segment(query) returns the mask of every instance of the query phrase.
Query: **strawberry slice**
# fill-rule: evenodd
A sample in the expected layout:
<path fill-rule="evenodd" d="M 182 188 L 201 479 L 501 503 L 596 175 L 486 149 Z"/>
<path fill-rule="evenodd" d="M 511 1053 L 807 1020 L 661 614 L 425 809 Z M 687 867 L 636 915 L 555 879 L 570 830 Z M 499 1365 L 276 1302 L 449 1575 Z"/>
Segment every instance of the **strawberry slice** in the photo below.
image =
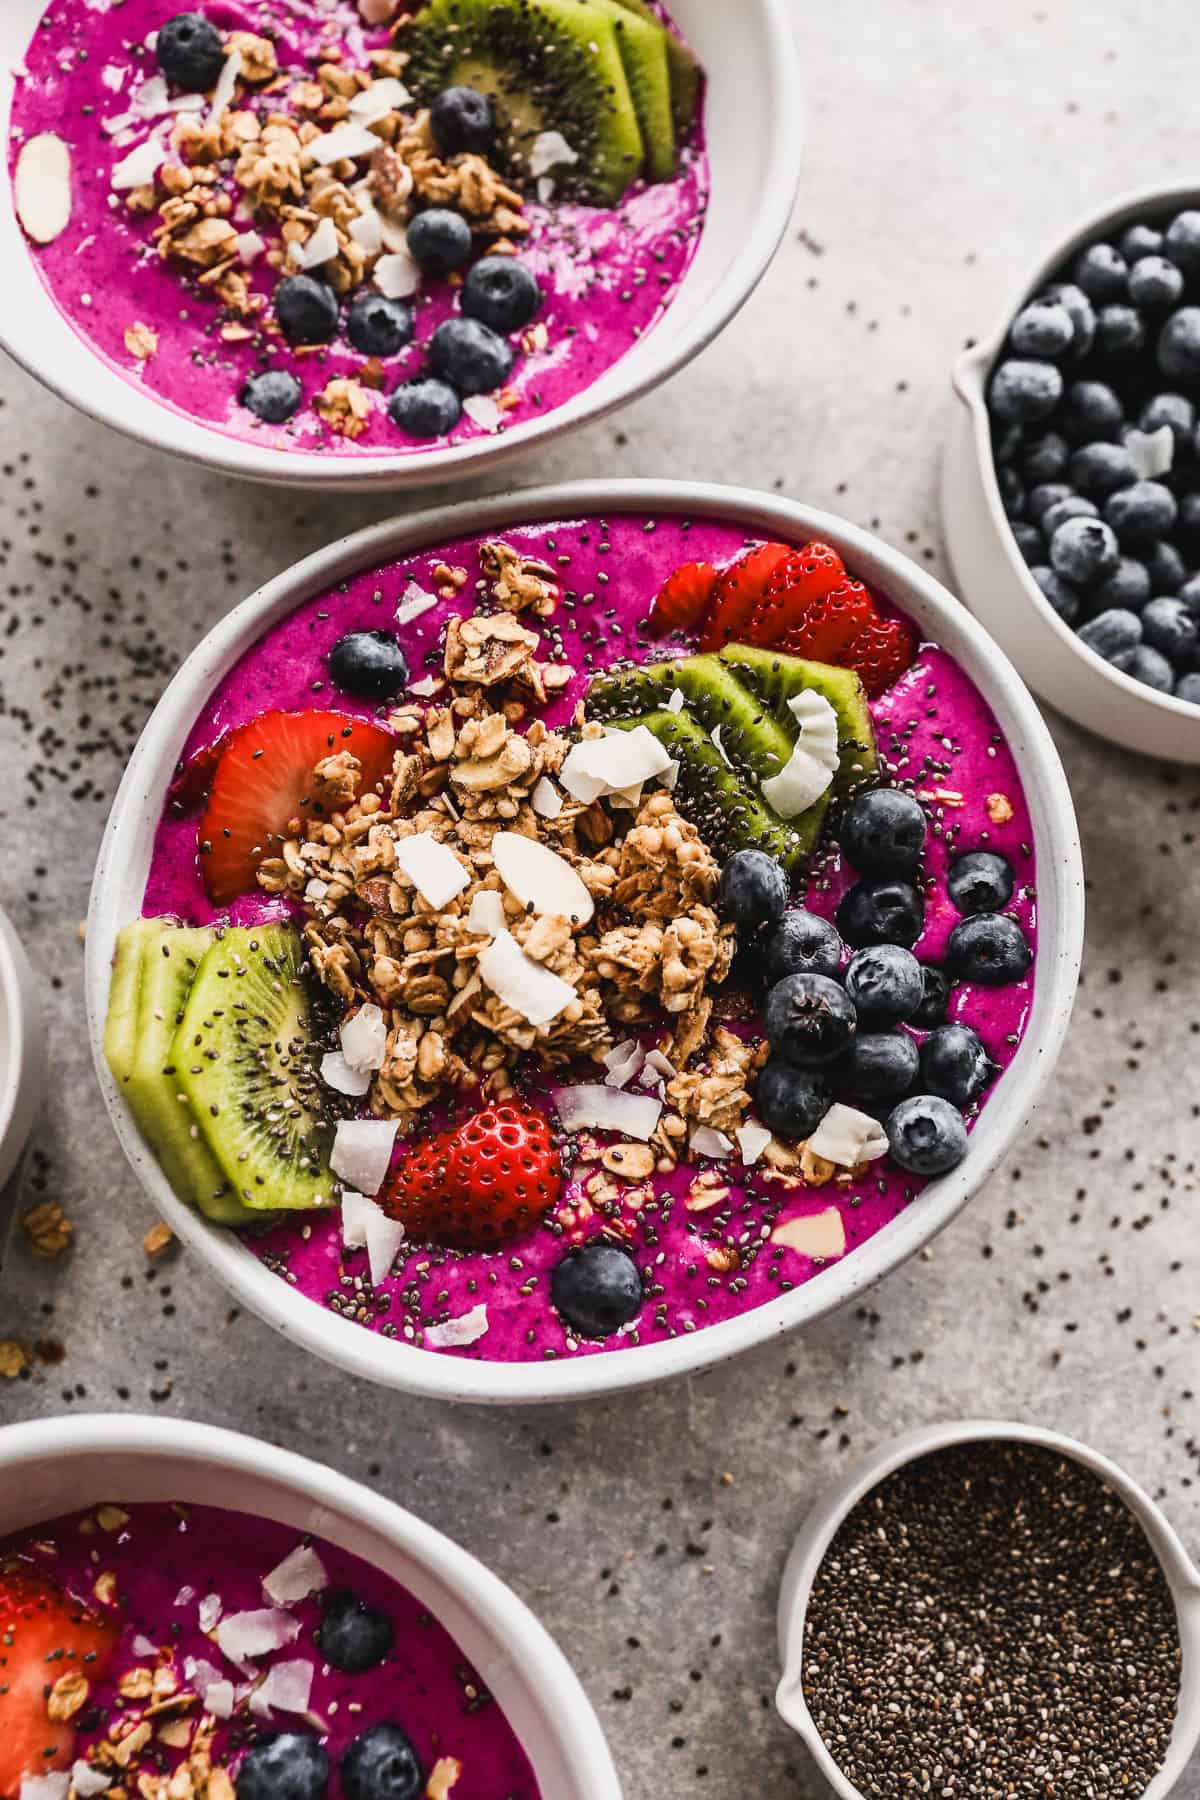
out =
<path fill-rule="evenodd" d="M 739 641 L 742 629 L 749 620 L 764 594 L 774 571 L 789 555 L 788 546 L 772 542 L 748 551 L 722 573 L 717 585 L 712 607 L 704 623 L 699 642 L 702 652 L 717 650 L 729 643 Z"/>
<path fill-rule="evenodd" d="M 677 568 L 667 579 L 654 601 L 647 623 L 651 637 L 661 638 L 674 631 L 688 630 L 699 624 L 712 601 L 718 580 L 717 570 L 709 563 L 690 562 Z"/>
<path fill-rule="evenodd" d="M 791 626 L 799 622 L 811 604 L 828 596 L 846 579 L 845 565 L 836 550 L 815 540 L 801 549 L 792 551 L 773 571 L 764 594 L 745 627 L 742 640 L 753 645 L 765 646 L 777 642 Z"/>
<path fill-rule="evenodd" d="M 405 1226 L 407 1238 L 448 1245 L 460 1249 L 490 1250 L 534 1227 L 556 1204 L 562 1185 L 561 1163 L 545 1117 L 529 1105 L 504 1102 L 481 1111 L 456 1130 L 443 1133 L 415 1147 L 396 1172 L 380 1201 L 386 1211 Z"/>
<path fill-rule="evenodd" d="M 370 791 L 389 773 L 396 744 L 394 738 L 379 726 L 332 711 L 270 711 L 232 733 L 216 767 L 207 808 L 199 828 L 200 862 L 206 888 L 212 901 L 221 905 L 254 888 L 257 865 L 266 857 L 277 853 L 292 820 L 304 821 L 338 809 L 332 802 L 323 801 L 313 782 L 314 765 L 338 751 L 350 751 L 362 765 L 359 793 Z"/>
<path fill-rule="evenodd" d="M 214 743 L 203 748 L 185 763 L 177 764 L 177 770 L 168 792 L 168 803 L 173 814 L 183 816 L 199 807 L 208 797 L 215 771 L 228 741 L 228 733 L 222 733 Z"/>
<path fill-rule="evenodd" d="M 846 646 L 877 616 L 869 593 L 863 584 L 851 577 L 846 578 L 822 598 L 812 601 L 779 642 L 779 648 L 789 654 L 831 664 L 841 663 Z"/>
<path fill-rule="evenodd" d="M 23 1779 L 68 1766 L 74 1753 L 75 1731 L 71 1721 L 50 1719 L 48 1703 L 52 1688 L 62 1681 L 74 1686 L 77 1677 L 94 1690 L 115 1645 L 115 1628 L 80 1606 L 56 1583 L 28 1564 L 12 1563 L 0 1569 L 0 1800 L 18 1800 Z"/>
<path fill-rule="evenodd" d="M 917 643 L 911 631 L 900 619 L 875 616 L 848 644 L 840 658 L 842 664 L 858 673 L 868 697 L 875 698 L 893 684 L 914 662 L 917 652 Z"/>

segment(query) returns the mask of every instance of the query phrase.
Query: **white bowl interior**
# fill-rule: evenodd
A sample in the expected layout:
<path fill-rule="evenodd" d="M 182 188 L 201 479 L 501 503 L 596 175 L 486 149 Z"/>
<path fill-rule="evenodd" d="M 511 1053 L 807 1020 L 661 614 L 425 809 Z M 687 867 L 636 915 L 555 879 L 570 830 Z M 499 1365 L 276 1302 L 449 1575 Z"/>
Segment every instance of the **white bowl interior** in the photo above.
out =
<path fill-rule="evenodd" d="M 516 1595 L 472 1557 L 416 1518 L 331 1470 L 247 1437 L 202 1425 L 160 1418 L 110 1417 L 59 1419 L 0 1431 L 0 1536 L 103 1502 L 181 1501 L 236 1509 L 318 1535 L 373 1564 L 408 1588 L 446 1628 L 476 1669 L 515 1729 L 548 1800 L 620 1800 L 620 1787 L 601 1728 L 582 1688 L 557 1646 Z"/>
<path fill-rule="evenodd" d="M 14 1173 L 29 1135 L 44 1088 L 44 1025 L 34 976 L 23 948 L 9 919 L 0 911 L 0 1190 Z M 7 1208 L 0 1206 L 0 1260 L 3 1256 Z"/>
<path fill-rule="evenodd" d="M 444 450 L 392 457 L 385 454 L 335 458 L 280 452 L 236 441 L 163 405 L 103 362 L 79 337 L 49 298 L 15 216 L 9 179 L 0 183 L 0 259 L 6 271 L 6 301 L 0 321 L 0 341 L 21 364 L 69 402 L 148 445 L 249 479 L 330 489 L 373 487 L 405 488 L 473 473 L 572 426 L 610 411 L 673 373 L 715 337 L 749 296 L 770 262 L 786 224 L 798 180 L 801 131 L 791 27 L 782 0 L 742 0 L 735 10 L 710 5 L 707 0 L 674 0 L 673 15 L 702 60 L 709 75 L 706 119 L 714 185 L 701 242 L 688 274 L 665 317 L 598 381 L 564 406 L 495 437 Z M 47 0 L 5 0 L 0 9 L 0 133 L 7 144 L 15 70 Z"/>
<path fill-rule="evenodd" d="M 999 1439 L 1036 1445 L 1076 1459 L 1114 1489 L 1140 1523 L 1162 1567 L 1174 1601 L 1182 1651 L 1182 1671 L 1176 1725 L 1164 1764 L 1138 1800 L 1164 1800 L 1179 1778 L 1200 1741 L 1200 1573 L 1160 1508 L 1124 1470 L 1090 1447 L 1053 1431 L 1027 1425 L 990 1421 L 964 1421 L 920 1428 L 879 1447 L 818 1501 L 797 1536 L 783 1577 L 778 1612 L 778 1629 L 784 1672 L 775 1700 L 782 1717 L 800 1734 L 824 1777 L 841 1800 L 863 1800 L 860 1792 L 845 1776 L 828 1751 L 812 1719 L 803 1692 L 803 1646 L 808 1603 L 817 1571 L 843 1522 L 884 1479 L 910 1463 L 948 1446 Z"/>
<path fill-rule="evenodd" d="M 582 484 L 495 498 L 376 526 L 311 557 L 267 586 L 225 618 L 193 652 L 160 701 L 127 768 L 102 845 L 93 886 L 86 947 L 87 1006 L 96 1067 L 118 1136 L 153 1204 L 246 1304 L 290 1337 L 364 1378 L 431 1395 L 491 1402 L 554 1400 L 637 1386 L 712 1363 L 834 1310 L 913 1254 L 950 1221 L 1000 1160 L 1028 1117 L 1055 1063 L 1070 1018 L 1082 947 L 1083 879 L 1076 823 L 1062 767 L 1040 714 L 1017 676 L 972 618 L 932 577 L 864 532 L 814 509 L 740 490 L 689 484 L 618 482 Z M 625 509 L 730 518 L 771 536 L 820 538 L 841 549 L 852 568 L 882 588 L 959 661 L 987 698 L 1015 756 L 1032 813 L 1038 861 L 1039 943 L 1034 1002 L 1025 1039 L 974 1129 L 967 1159 L 866 1244 L 792 1293 L 732 1320 L 659 1344 L 542 1364 L 472 1363 L 381 1338 L 301 1297 L 261 1264 L 235 1234 L 210 1227 L 177 1199 L 141 1139 L 103 1061 L 102 1038 L 116 931 L 140 912 L 153 838 L 170 777 L 193 721 L 210 689 L 274 619 L 348 575 L 449 535 L 536 520 L 610 513 Z"/>

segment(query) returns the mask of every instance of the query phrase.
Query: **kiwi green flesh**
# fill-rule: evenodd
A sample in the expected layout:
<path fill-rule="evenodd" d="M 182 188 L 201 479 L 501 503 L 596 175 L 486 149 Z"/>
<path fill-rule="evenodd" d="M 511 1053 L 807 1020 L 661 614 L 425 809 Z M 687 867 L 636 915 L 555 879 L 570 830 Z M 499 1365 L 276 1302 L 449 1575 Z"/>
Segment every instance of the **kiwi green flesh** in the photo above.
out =
<path fill-rule="evenodd" d="M 406 35 L 406 84 L 426 104 L 448 85 L 467 85 L 489 96 L 497 112 L 499 157 L 514 176 L 528 179 L 528 157 L 534 141 L 543 131 L 559 130 L 580 158 L 567 175 L 556 175 L 561 193 L 613 206 L 644 170 L 645 147 L 614 26 L 609 16 L 586 0 L 432 0 Z"/>
<path fill-rule="evenodd" d="M 318 1067 L 320 1053 L 315 998 L 306 976 L 300 934 L 282 925 L 222 930 L 201 961 L 171 1048 L 171 1061 L 209 1147 L 238 1199 L 251 1211 L 307 1211 L 333 1205 L 333 1181 L 328 1162 L 331 1134 Z"/>
<path fill-rule="evenodd" d="M 743 848 L 759 848 L 778 859 L 788 871 L 795 871 L 816 845 L 824 810 L 820 803 L 799 819 L 785 822 L 728 765 L 706 731 L 687 713 L 662 710 L 612 721 L 623 730 L 645 725 L 681 765 L 673 799 L 679 812 L 694 824 L 710 848 L 723 857 Z"/>
<path fill-rule="evenodd" d="M 159 919 L 139 919 L 121 929 L 118 935 L 112 964 L 104 1040 L 105 1059 L 114 1079 L 123 1090 L 127 1088 L 134 1064 L 137 1041 L 143 950 L 167 929 L 167 921 Z"/>
<path fill-rule="evenodd" d="M 733 643 L 719 652 L 745 685 L 749 686 L 782 723 L 794 722 L 786 702 L 806 689 L 820 693 L 832 706 L 838 722 L 840 760 L 832 791 L 839 796 L 854 790 L 876 777 L 877 757 L 873 723 L 867 697 L 860 678 L 854 671 L 784 654 L 775 650 Z"/>
<path fill-rule="evenodd" d="M 214 939 L 212 930 L 170 927 L 146 943 L 143 953 L 135 1057 L 126 1092 L 141 1127 L 174 1191 L 214 1222 L 232 1226 L 250 1223 L 254 1217 L 237 1199 L 211 1152 L 176 1078 L 170 1051 L 200 962 Z"/>
<path fill-rule="evenodd" d="M 677 162 L 666 32 L 663 27 L 629 11 L 615 0 L 589 0 L 589 3 L 612 18 L 622 61 L 640 126 L 645 149 L 647 178 L 654 182 L 670 180 L 676 172 Z"/>
<path fill-rule="evenodd" d="M 673 117 L 677 140 L 682 140 L 693 126 L 698 115 L 702 75 L 700 64 L 689 46 L 664 25 L 669 66 Z M 627 11 L 653 23 L 662 23 L 649 0 L 613 0 Z"/>

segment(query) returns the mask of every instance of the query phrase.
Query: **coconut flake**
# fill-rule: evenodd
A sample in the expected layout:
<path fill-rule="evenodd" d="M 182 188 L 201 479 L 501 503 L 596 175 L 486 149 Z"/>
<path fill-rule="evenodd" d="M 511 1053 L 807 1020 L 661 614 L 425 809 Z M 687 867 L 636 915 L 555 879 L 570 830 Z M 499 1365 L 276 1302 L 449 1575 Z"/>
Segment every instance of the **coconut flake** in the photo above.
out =
<path fill-rule="evenodd" d="M 263 1578 L 262 1585 L 267 1598 L 276 1606 L 289 1607 L 328 1586 L 328 1577 L 324 1564 L 310 1545 L 299 1544 Z"/>
<path fill-rule="evenodd" d="M 266 240 L 254 229 L 236 235 L 234 242 L 235 248 L 239 258 L 243 264 L 249 265 L 255 262 L 265 251 L 267 247 Z"/>
<path fill-rule="evenodd" d="M 674 687 L 664 709 L 673 714 L 678 714 L 683 710 L 685 703 L 685 696 L 681 688 Z"/>
<path fill-rule="evenodd" d="M 427 1328 L 425 1332 L 426 1344 L 434 1349 L 462 1347 L 478 1341 L 489 1329 L 487 1307 L 485 1303 L 480 1303 L 466 1313 L 451 1319 L 440 1325 Z"/>
<path fill-rule="evenodd" d="M 395 865 L 410 879 L 422 897 L 432 909 L 440 911 L 470 883 L 471 877 L 453 852 L 430 832 L 422 832 L 398 841 L 395 852 Z"/>
<path fill-rule="evenodd" d="M 738 1127 L 734 1134 L 740 1150 L 743 1164 L 750 1165 L 757 1163 L 772 1138 L 772 1134 L 767 1128 L 752 1122 Z"/>
<path fill-rule="evenodd" d="M 421 270 L 406 248 L 402 250 L 391 250 L 377 261 L 373 273 L 374 283 L 387 298 L 396 299 L 409 297 L 419 290 L 421 282 Z M 381 226 L 385 233 L 387 227 Z"/>
<path fill-rule="evenodd" d="M 361 124 L 377 121 L 394 112 L 412 104 L 412 96 L 400 80 L 394 77 L 383 77 L 376 80 L 368 87 L 355 94 L 348 103 L 348 115 Z"/>
<path fill-rule="evenodd" d="M 132 97 L 131 105 L 132 111 L 148 118 L 155 118 L 169 109 L 171 99 L 167 81 L 160 73 L 146 78 Z"/>
<path fill-rule="evenodd" d="M 814 1260 L 834 1260 L 844 1255 L 846 1247 L 845 1226 L 839 1211 L 835 1206 L 816 1214 L 789 1219 L 776 1226 L 771 1235 L 771 1242 L 782 1245 Z"/>
<path fill-rule="evenodd" d="M 301 1630 L 300 1621 L 284 1610 L 273 1608 L 253 1609 L 227 1615 L 216 1628 L 216 1640 L 223 1653 L 234 1663 L 242 1663 L 248 1659 L 264 1656 L 293 1642 Z"/>
<path fill-rule="evenodd" d="M 307 1712 L 310 1701 L 313 1677 L 313 1664 L 304 1658 L 278 1662 L 270 1668 L 265 1679 L 250 1697 L 248 1709 L 262 1717 L 274 1709 L 296 1713 Z"/>
<path fill-rule="evenodd" d="M 810 808 L 826 791 L 833 781 L 839 762 L 837 716 L 827 699 L 810 689 L 789 699 L 788 705 L 799 726 L 799 734 L 788 762 L 778 774 L 760 783 L 761 792 L 770 805 L 785 819 L 795 818 Z"/>
<path fill-rule="evenodd" d="M 108 1773 L 80 1759 L 72 1765 L 70 1785 L 82 1800 L 92 1800 L 92 1797 L 107 1790 L 115 1778 L 115 1773 Z"/>
<path fill-rule="evenodd" d="M 313 139 L 304 146 L 306 154 L 321 165 L 328 165 L 343 160 L 354 160 L 379 149 L 382 140 L 361 123 L 351 122 L 339 126 Z"/>
<path fill-rule="evenodd" d="M 559 777 L 561 784 L 571 796 L 584 804 L 590 804 L 604 795 L 619 795 L 664 772 L 672 761 L 664 747 L 646 726 L 640 725 L 629 731 L 616 730 L 598 739 L 583 740 L 572 747 L 564 761 Z"/>
<path fill-rule="evenodd" d="M 645 1054 L 638 1040 L 630 1038 L 606 1053 L 602 1059 L 606 1070 L 605 1085 L 614 1088 L 624 1088 L 643 1066 Z"/>
<path fill-rule="evenodd" d="M 349 235 L 363 250 L 367 256 L 377 255 L 383 248 L 382 227 L 379 214 L 373 205 L 367 205 L 349 225 Z"/>
<path fill-rule="evenodd" d="M 397 623 L 406 625 L 438 605 L 437 597 L 423 589 L 416 581 L 409 581 L 394 614 Z"/>
<path fill-rule="evenodd" d="M 535 178 L 547 175 L 552 169 L 567 165 L 576 165 L 579 161 L 579 156 L 559 130 L 549 130 L 541 133 L 533 140 L 528 157 L 528 167 L 530 175 Z"/>
<path fill-rule="evenodd" d="M 335 258 L 340 253 L 337 229 L 332 218 L 322 218 L 308 240 L 298 248 L 298 254 L 295 259 L 298 267 L 303 271 L 321 266 Z"/>
<path fill-rule="evenodd" d="M 159 169 L 165 159 L 165 152 L 158 136 L 153 134 L 112 167 L 109 184 L 113 190 L 119 192 L 131 190 L 153 183 Z"/>
<path fill-rule="evenodd" d="M 1132 429 L 1124 437 L 1124 446 L 1141 479 L 1156 479 L 1172 470 L 1175 450 L 1174 434 L 1170 425 L 1164 425 L 1150 433 Z"/>
<path fill-rule="evenodd" d="M 582 879 L 568 861 L 546 844 L 518 833 L 503 831 L 494 835 L 490 846 L 495 866 L 504 883 L 526 909 L 532 909 L 535 914 L 566 918 L 574 925 L 586 925 L 594 916 L 594 902 Z"/>
<path fill-rule="evenodd" d="M 234 97 L 237 81 L 241 73 L 243 61 L 241 51 L 235 48 L 225 60 L 213 91 L 212 100 L 207 122 L 210 127 L 218 123 Z"/>
<path fill-rule="evenodd" d="M 195 1689 L 204 1707 L 222 1717 L 228 1717 L 232 1712 L 234 1700 L 234 1687 L 217 1668 L 205 1659 L 194 1659 L 188 1655 L 184 1662 L 184 1673 L 186 1681 Z M 227 1690 L 228 1712 L 220 1712 L 220 1707 L 225 1703 L 226 1695 L 223 1690 Z"/>
<path fill-rule="evenodd" d="M 40 1775 L 26 1776 L 21 1781 L 19 1791 L 19 1800 L 65 1800 L 70 1786 L 70 1773 L 66 1771 L 57 1771 Z"/>
<path fill-rule="evenodd" d="M 435 674 L 431 674 L 409 683 L 409 694 L 424 698 L 429 698 L 439 691 L 443 684 L 443 678 Z"/>
<path fill-rule="evenodd" d="M 352 1188 L 371 1197 L 378 1192 L 389 1166 L 398 1124 L 397 1120 L 342 1120 L 337 1124 L 330 1161 L 334 1173 Z"/>
<path fill-rule="evenodd" d="M 188 1605 L 195 1597 L 195 1589 L 191 1586 L 185 1584 L 179 1588 L 173 1602 L 174 1607 L 180 1607 Z M 144 1653 L 140 1651 L 135 1651 L 139 1655 Z"/>
<path fill-rule="evenodd" d="M 889 1145 L 887 1135 L 878 1122 L 868 1114 L 836 1102 L 826 1113 L 808 1141 L 811 1154 L 841 1167 L 853 1168 L 863 1163 L 876 1160 L 888 1152 Z"/>
<path fill-rule="evenodd" d="M 506 416 L 495 399 L 488 395 L 472 395 L 463 400 L 463 413 L 481 429 L 488 431 L 496 431 Z"/>
<path fill-rule="evenodd" d="M 373 1003 L 366 1003 L 340 1027 L 341 1048 L 346 1061 L 352 1069 L 360 1071 L 375 1071 L 382 1067 L 386 1054 L 388 1027 L 381 1008 Z"/>
<path fill-rule="evenodd" d="M 479 889 L 473 897 L 466 921 L 469 930 L 474 933 L 491 937 L 506 929 L 507 923 L 502 895 L 496 890 Z"/>
<path fill-rule="evenodd" d="M 320 1066 L 320 1075 L 323 1082 L 334 1091 L 348 1097 L 360 1098 L 366 1095 L 371 1086 L 372 1074 L 370 1070 L 352 1067 L 342 1051 L 332 1051 L 323 1055 Z"/>
<path fill-rule="evenodd" d="M 646 1054 L 646 1067 L 652 1070 L 666 1080 L 673 1079 L 677 1073 L 677 1069 L 662 1051 L 655 1049 Z"/>
<path fill-rule="evenodd" d="M 14 199 L 19 220 L 28 237 L 37 244 L 49 244 L 60 236 L 70 221 L 72 209 L 71 173 L 71 152 L 65 141 L 54 133 L 41 133 L 29 139 L 21 149 L 14 174 Z"/>
<path fill-rule="evenodd" d="M 223 1602 L 219 1595 L 213 1593 L 201 1598 L 198 1607 L 198 1620 L 200 1631 L 209 1635 L 223 1614 Z"/>
<path fill-rule="evenodd" d="M 553 1104 L 566 1131 L 599 1130 L 616 1132 L 626 1137 L 648 1141 L 656 1128 L 662 1112 L 662 1101 L 652 1096 L 632 1093 L 602 1084 L 580 1084 L 557 1089 Z"/>
<path fill-rule="evenodd" d="M 718 725 L 710 734 L 711 741 L 721 757 L 727 768 L 732 768 L 731 760 L 724 746 L 722 739 L 722 726 Z"/>
<path fill-rule="evenodd" d="M 232 1716 L 236 1699 L 234 1686 L 229 1680 L 221 1679 L 209 1684 L 203 1693 L 202 1702 L 204 1709 L 220 1719 L 228 1719 Z"/>
<path fill-rule="evenodd" d="M 574 987 L 526 955 L 507 929 L 497 933 L 492 942 L 478 959 L 478 971 L 483 981 L 500 999 L 535 1027 L 547 1024 L 557 1017 L 575 997 Z"/>
<path fill-rule="evenodd" d="M 557 818 L 563 810 L 562 796 L 552 782 L 544 775 L 539 777 L 531 793 L 530 800 L 531 808 L 537 816 L 550 820 Z"/>
<path fill-rule="evenodd" d="M 377 1286 L 389 1273 L 405 1234 L 403 1225 L 386 1214 L 376 1201 L 361 1193 L 349 1190 L 343 1194 L 341 1211 L 343 1243 L 348 1248 L 366 1248 L 371 1282 Z"/>
<path fill-rule="evenodd" d="M 707 1125 L 697 1127 L 692 1131 L 689 1142 L 689 1147 L 693 1153 L 715 1159 L 727 1159 L 732 1155 L 734 1147 L 733 1142 L 725 1133 Z"/>

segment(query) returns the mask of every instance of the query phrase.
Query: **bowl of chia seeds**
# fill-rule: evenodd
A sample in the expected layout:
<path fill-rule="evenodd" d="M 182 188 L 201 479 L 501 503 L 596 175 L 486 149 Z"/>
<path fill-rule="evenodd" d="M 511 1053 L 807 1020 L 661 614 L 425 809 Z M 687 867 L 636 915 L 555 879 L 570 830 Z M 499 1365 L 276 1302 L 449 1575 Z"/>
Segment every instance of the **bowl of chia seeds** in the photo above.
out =
<path fill-rule="evenodd" d="M 886 1444 L 816 1505 L 792 1549 L 781 1590 L 779 1628 L 784 1674 L 775 1698 L 781 1715 L 802 1737 L 826 1781 L 842 1800 L 938 1795 L 940 1800 L 996 1800 L 1013 1795 L 1159 1800 L 1171 1791 L 1200 1742 L 1200 1574 L 1160 1509 L 1128 1475 L 1098 1452 L 1055 1432 L 1017 1424 L 976 1421 L 924 1428 Z"/>

